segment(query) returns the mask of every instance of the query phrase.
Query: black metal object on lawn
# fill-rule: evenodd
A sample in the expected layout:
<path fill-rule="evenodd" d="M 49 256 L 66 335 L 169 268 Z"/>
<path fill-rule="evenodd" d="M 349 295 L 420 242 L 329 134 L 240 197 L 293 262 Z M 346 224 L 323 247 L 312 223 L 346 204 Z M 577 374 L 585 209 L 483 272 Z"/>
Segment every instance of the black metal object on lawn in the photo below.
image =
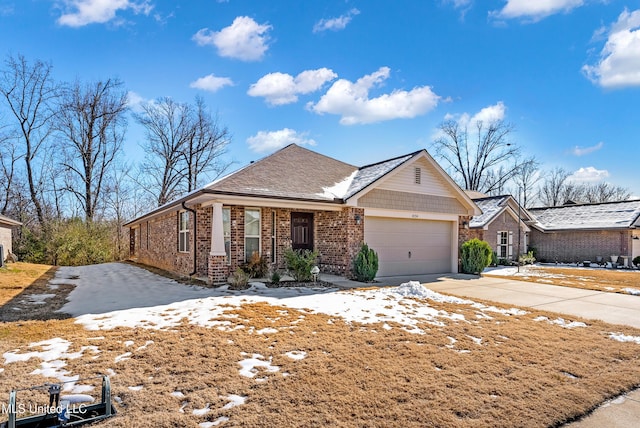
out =
<path fill-rule="evenodd" d="M 105 375 L 92 378 L 86 378 L 68 382 L 76 382 L 102 378 L 102 392 L 100 402 L 95 404 L 82 404 L 70 407 L 61 404 L 64 400 L 64 396 L 60 396 L 64 382 L 57 384 L 46 384 L 23 389 L 12 390 L 10 394 L 9 405 L 7 409 L 8 420 L 0 424 L 0 428 L 50 428 L 75 427 L 105 419 L 115 415 L 116 411 L 111 402 L 111 390 L 109 377 Z M 37 407 L 48 410 L 42 413 L 29 415 L 21 418 L 17 417 L 22 409 L 17 401 L 17 393 L 25 390 L 40 390 L 47 391 L 49 395 L 48 406 L 44 405 Z"/>

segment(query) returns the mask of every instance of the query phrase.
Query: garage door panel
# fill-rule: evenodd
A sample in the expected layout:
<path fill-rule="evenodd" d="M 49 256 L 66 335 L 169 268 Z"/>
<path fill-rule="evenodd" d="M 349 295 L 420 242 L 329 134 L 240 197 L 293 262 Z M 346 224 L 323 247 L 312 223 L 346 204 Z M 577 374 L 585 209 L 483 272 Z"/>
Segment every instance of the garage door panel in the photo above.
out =
<path fill-rule="evenodd" d="M 386 218 L 376 217 L 366 217 L 365 222 L 365 242 L 378 253 L 380 265 L 378 276 L 403 275 L 450 272 L 451 268 L 452 222 Z"/>

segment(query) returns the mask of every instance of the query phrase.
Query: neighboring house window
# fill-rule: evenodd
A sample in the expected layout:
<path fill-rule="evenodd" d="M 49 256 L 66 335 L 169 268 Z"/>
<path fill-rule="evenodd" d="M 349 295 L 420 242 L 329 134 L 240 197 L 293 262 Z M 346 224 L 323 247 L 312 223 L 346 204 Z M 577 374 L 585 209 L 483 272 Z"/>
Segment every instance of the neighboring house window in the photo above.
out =
<path fill-rule="evenodd" d="M 512 257 L 513 233 L 510 231 L 499 231 L 497 237 L 497 253 L 498 257 L 504 259 Z"/>
<path fill-rule="evenodd" d="M 421 168 L 419 167 L 415 167 L 414 171 L 415 179 L 415 184 L 421 184 Z"/>
<path fill-rule="evenodd" d="M 272 210 L 272 214 L 271 237 L 271 244 L 272 248 L 271 257 L 271 262 L 275 263 L 276 261 L 276 212 Z"/>
<path fill-rule="evenodd" d="M 260 218 L 260 209 L 245 209 L 245 261 L 249 261 L 254 252 L 260 254 L 260 233 L 261 229 Z"/>
<path fill-rule="evenodd" d="M 179 212 L 179 216 L 178 251 L 181 252 L 189 252 L 189 238 L 190 234 L 189 225 L 189 212 L 185 211 Z"/>
<path fill-rule="evenodd" d="M 230 208 L 222 208 L 223 229 L 224 245 L 227 261 L 227 265 L 231 263 L 231 219 Z"/>

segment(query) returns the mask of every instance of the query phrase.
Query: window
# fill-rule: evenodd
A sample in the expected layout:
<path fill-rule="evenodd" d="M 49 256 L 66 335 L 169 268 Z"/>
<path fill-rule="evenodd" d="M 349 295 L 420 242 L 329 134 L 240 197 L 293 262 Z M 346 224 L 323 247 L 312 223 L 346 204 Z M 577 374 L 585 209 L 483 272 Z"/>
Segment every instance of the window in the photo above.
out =
<path fill-rule="evenodd" d="M 223 224 L 223 228 L 224 246 L 227 259 L 227 264 L 231 264 L 231 219 L 230 208 L 223 208 L 222 211 Z"/>
<path fill-rule="evenodd" d="M 499 231 L 497 237 L 497 254 L 499 258 L 506 259 L 512 257 L 512 231 Z"/>
<path fill-rule="evenodd" d="M 189 212 L 185 211 L 181 211 L 179 214 L 179 222 L 178 245 L 178 252 L 189 252 L 189 239 L 190 235 L 189 224 Z"/>
<path fill-rule="evenodd" d="M 260 233 L 261 229 L 260 218 L 260 209 L 245 209 L 245 220 L 244 224 L 245 238 L 245 261 L 249 261 L 254 252 L 260 254 Z"/>
<path fill-rule="evenodd" d="M 415 184 L 421 184 L 421 168 L 419 167 L 415 167 L 414 172 L 414 176 Z"/>

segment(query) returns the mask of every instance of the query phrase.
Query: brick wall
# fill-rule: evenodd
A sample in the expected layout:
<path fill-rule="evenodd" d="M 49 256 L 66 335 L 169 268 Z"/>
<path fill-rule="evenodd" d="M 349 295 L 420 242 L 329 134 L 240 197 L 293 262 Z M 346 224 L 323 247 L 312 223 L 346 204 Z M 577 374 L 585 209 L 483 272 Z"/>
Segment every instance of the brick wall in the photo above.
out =
<path fill-rule="evenodd" d="M 513 258 L 515 261 L 518 250 L 518 223 L 517 219 L 505 213 L 503 213 L 488 225 L 488 229 L 484 231 L 484 240 L 489 243 L 492 249 L 497 252 L 497 244 L 498 246 L 497 235 L 499 231 L 510 231 L 513 233 L 512 238 L 512 250 Z M 520 253 L 526 253 L 525 245 L 526 241 L 524 232 L 521 232 L 520 241 L 521 246 Z"/>
<path fill-rule="evenodd" d="M 597 256 L 603 257 L 604 261 L 609 261 L 611 255 L 631 255 L 632 235 L 631 230 L 619 231 L 585 231 L 543 232 L 533 229 L 530 235 L 530 246 L 536 249 L 537 260 L 545 262 L 567 262 L 571 263 L 586 260 L 596 261 Z"/>
<path fill-rule="evenodd" d="M 186 253 L 178 252 L 178 209 L 141 223 L 135 233 L 135 255 L 138 262 L 187 276 L 193 271 L 193 255 L 194 237 L 197 251 L 196 276 L 209 279 L 211 283 L 219 283 L 221 278 L 226 278 L 241 265 L 245 262 L 244 237 L 245 206 L 224 206 L 230 208 L 231 230 L 231 262 L 227 264 L 226 257 L 210 257 L 212 225 L 212 208 L 196 206 L 197 218 L 197 229 L 195 238 L 193 231 L 193 215 L 190 216 L 190 251 Z M 261 208 L 261 253 L 274 268 L 285 269 L 284 250 L 291 247 L 291 212 L 310 212 L 314 214 L 314 247 L 320 254 L 319 266 L 322 272 L 349 276 L 352 262 L 364 239 L 364 212 L 362 208 L 345 207 L 340 211 L 295 210 L 280 208 Z M 276 238 L 275 262 L 271 263 L 273 251 L 272 232 L 275 229 Z M 274 212 L 275 214 L 275 228 L 272 229 Z M 356 214 L 360 216 L 360 225 L 356 220 Z"/>
<path fill-rule="evenodd" d="M 141 223 L 136 231 L 135 243 L 136 251 L 136 258 L 138 262 L 183 275 L 187 275 L 193 271 L 193 264 L 192 251 L 185 253 L 178 251 L 178 209 Z M 193 234 L 193 215 L 190 215 L 190 241 L 189 246 L 191 251 L 193 248 L 194 237 Z M 206 266 L 204 273 L 206 277 Z"/>

